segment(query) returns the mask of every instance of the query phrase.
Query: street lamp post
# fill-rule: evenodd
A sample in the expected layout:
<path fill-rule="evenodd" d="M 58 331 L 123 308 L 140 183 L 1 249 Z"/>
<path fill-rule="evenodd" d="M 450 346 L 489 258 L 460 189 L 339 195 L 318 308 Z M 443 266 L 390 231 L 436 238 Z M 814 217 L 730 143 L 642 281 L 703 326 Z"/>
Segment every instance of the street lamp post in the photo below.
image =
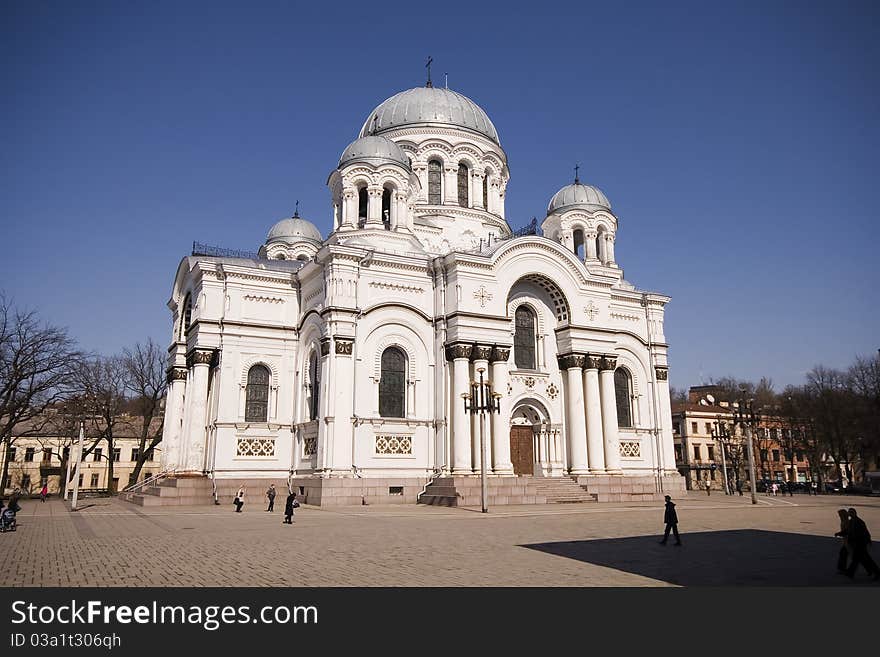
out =
<path fill-rule="evenodd" d="M 77 510 L 77 506 L 79 487 L 79 483 L 83 450 L 84 434 L 84 421 L 81 420 L 79 436 L 79 448 L 77 456 L 76 467 L 74 478 L 74 486 L 72 498 L 71 508 L 72 512 Z"/>
<path fill-rule="evenodd" d="M 755 413 L 752 400 L 740 400 L 734 410 L 734 424 L 739 423 L 744 429 L 747 441 L 747 448 L 748 454 L 751 501 L 753 505 L 757 505 L 755 467 L 752 434 L 753 425 L 756 427 L 759 421 L 759 416 Z"/>
<path fill-rule="evenodd" d="M 723 484 L 726 495 L 731 495 L 726 465 L 726 459 L 725 455 L 726 443 L 729 434 L 724 424 L 720 423 L 720 416 L 715 422 L 713 433 L 713 436 L 720 445 L 721 451 Z"/>
<path fill-rule="evenodd" d="M 500 412 L 500 395 L 493 394 L 490 384 L 484 380 L 485 367 L 478 369 L 479 382 L 473 381 L 471 385 L 471 394 L 462 394 L 465 407 L 465 411 L 473 415 L 479 414 L 481 488 L 481 499 L 482 513 L 488 513 L 487 462 L 485 428 L 486 413 Z"/>

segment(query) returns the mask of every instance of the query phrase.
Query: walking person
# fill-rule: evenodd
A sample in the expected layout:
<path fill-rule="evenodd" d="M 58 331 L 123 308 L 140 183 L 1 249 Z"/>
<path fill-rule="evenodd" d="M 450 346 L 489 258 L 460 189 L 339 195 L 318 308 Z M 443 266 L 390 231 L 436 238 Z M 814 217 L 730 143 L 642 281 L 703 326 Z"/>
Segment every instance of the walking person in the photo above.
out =
<path fill-rule="evenodd" d="M 244 501 L 246 490 L 243 484 L 238 490 L 235 497 L 234 502 L 235 507 L 236 505 L 236 512 L 241 512 Z"/>
<path fill-rule="evenodd" d="M 675 505 L 671 500 L 671 496 L 667 495 L 665 497 L 665 511 L 664 515 L 665 529 L 663 538 L 660 542 L 661 545 L 665 545 L 668 539 L 669 534 L 671 529 L 676 539 L 675 545 L 679 546 L 682 545 L 677 527 L 678 519 L 675 509 Z"/>
<path fill-rule="evenodd" d="M 739 495 L 739 496 L 743 496 L 742 485 L 741 481 L 738 478 L 736 481 L 736 490 Z"/>
<path fill-rule="evenodd" d="M 873 575 L 874 580 L 880 580 L 880 569 L 873 560 L 868 551 L 871 544 L 871 537 L 866 525 L 862 519 L 858 517 L 855 508 L 849 508 L 848 512 L 849 520 L 847 538 L 852 560 L 846 572 L 847 577 L 853 578 L 859 564 L 863 565 L 869 574 Z"/>
<path fill-rule="evenodd" d="M 268 499 L 268 505 L 267 512 L 274 512 L 274 504 L 276 493 L 275 485 L 271 484 L 269 488 L 266 492 L 266 495 Z"/>
<path fill-rule="evenodd" d="M 707 496 L 710 496 L 711 492 L 711 483 L 709 479 L 707 478 L 705 482 L 705 489 L 706 487 Z"/>
<path fill-rule="evenodd" d="M 299 503 L 296 499 L 296 494 L 292 492 L 288 495 L 285 505 L 285 517 L 282 524 L 292 524 L 292 518 L 294 514 L 294 509 L 299 507 Z"/>
<path fill-rule="evenodd" d="M 840 530 L 833 535 L 842 539 L 842 545 L 839 552 L 837 564 L 837 569 L 839 573 L 846 574 L 849 551 L 847 539 L 849 524 L 849 517 L 846 509 L 840 509 L 838 512 L 840 523 Z"/>
<path fill-rule="evenodd" d="M 45 502 L 48 495 L 48 490 L 47 483 L 44 483 L 42 487 L 40 492 L 40 496 L 41 502 Z"/>

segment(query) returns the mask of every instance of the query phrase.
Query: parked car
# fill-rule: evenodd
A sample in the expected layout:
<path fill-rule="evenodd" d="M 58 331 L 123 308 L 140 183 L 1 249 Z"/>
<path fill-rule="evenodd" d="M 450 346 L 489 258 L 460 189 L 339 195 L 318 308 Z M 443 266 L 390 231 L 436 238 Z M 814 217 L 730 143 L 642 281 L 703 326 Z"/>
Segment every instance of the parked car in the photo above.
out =
<path fill-rule="evenodd" d="M 838 493 L 842 491 L 843 487 L 841 482 L 825 482 L 824 486 L 825 486 L 824 490 L 828 493 Z"/>

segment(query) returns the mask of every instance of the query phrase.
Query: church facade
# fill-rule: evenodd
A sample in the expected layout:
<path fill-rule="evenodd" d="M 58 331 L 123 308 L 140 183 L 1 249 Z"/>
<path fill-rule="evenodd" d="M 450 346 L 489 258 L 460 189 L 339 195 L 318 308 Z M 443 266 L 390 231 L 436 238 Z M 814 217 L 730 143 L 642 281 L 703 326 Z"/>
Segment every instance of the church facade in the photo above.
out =
<path fill-rule="evenodd" d="M 576 179 L 552 196 L 538 236 L 535 230 L 513 232 L 505 219 L 505 193 L 509 180 L 507 157 L 493 124 L 480 107 L 462 94 L 428 85 L 397 93 L 372 111 L 328 178 L 334 228 L 327 237 L 298 213 L 273 225 L 256 256 L 191 255 L 180 261 L 169 303 L 173 323 L 162 459 L 165 472 L 231 483 L 285 480 L 317 504 L 410 501 L 436 476 L 460 482 L 481 473 L 479 418 L 465 409 L 472 382 L 482 378 L 490 384 L 498 410 L 486 416 L 487 470 L 493 480 L 558 478 L 577 481 L 584 489 L 600 481 L 605 492 L 653 494 L 682 487 L 675 463 L 663 322 L 668 296 L 639 290 L 626 281 L 614 255 L 618 220 L 603 192 Z"/>

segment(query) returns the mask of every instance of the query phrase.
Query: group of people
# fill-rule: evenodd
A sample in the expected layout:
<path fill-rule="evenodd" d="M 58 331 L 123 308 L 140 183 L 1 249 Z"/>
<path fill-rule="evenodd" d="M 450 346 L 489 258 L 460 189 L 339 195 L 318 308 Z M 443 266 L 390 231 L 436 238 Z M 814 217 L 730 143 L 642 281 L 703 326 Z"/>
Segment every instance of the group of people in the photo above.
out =
<path fill-rule="evenodd" d="M 291 491 L 287 497 L 285 507 L 283 524 L 293 524 L 292 518 L 294 514 L 294 510 L 300 506 L 295 493 Z M 238 490 L 234 499 L 235 511 L 240 513 L 245 501 L 246 489 L 243 484 Z M 275 499 L 277 492 L 274 484 L 271 484 L 265 494 L 268 502 L 267 512 L 273 512 Z"/>
<path fill-rule="evenodd" d="M 854 508 L 840 509 L 838 513 L 840 520 L 840 530 L 834 535 L 843 539 L 843 543 L 839 552 L 837 566 L 838 572 L 852 579 L 860 563 L 875 580 L 880 580 L 880 570 L 867 550 L 871 544 L 871 536 L 865 523 L 857 514 Z"/>

